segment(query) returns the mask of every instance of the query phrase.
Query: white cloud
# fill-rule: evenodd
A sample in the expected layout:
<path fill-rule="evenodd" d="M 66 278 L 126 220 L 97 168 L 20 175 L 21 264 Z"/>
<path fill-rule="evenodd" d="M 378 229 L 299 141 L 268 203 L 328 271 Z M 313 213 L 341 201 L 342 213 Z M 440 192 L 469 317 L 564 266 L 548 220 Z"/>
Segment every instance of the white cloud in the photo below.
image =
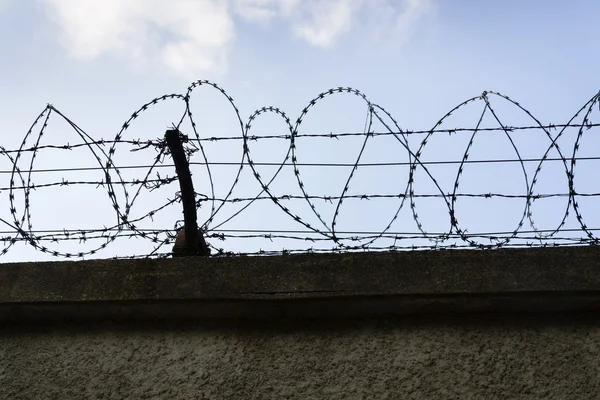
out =
<path fill-rule="evenodd" d="M 114 53 L 139 63 L 160 61 L 176 72 L 187 77 L 194 77 L 207 72 L 218 72 L 225 68 L 227 49 L 234 38 L 234 26 L 225 2 L 212 0 L 46 0 L 62 31 L 63 42 L 70 55 L 78 59 L 93 59 L 105 53 Z"/>
<path fill-rule="evenodd" d="M 433 8 L 433 0 L 233 0 L 235 12 L 243 18 L 249 21 L 265 24 L 275 20 L 285 22 L 296 36 L 301 38 L 313 45 L 326 48 L 332 46 L 347 33 L 356 28 L 362 28 L 372 32 L 376 38 L 386 35 L 394 35 L 396 42 L 404 42 L 410 37 L 415 26 L 423 16 Z"/>
<path fill-rule="evenodd" d="M 336 41 L 347 31 L 351 28 L 353 14 L 360 9 L 359 5 L 365 0 L 233 0 L 233 8 L 236 14 L 247 21 L 259 23 L 265 25 L 276 20 L 285 22 L 296 36 L 301 38 L 313 45 L 321 47 L 328 47 Z"/>
<path fill-rule="evenodd" d="M 288 27 L 293 35 L 315 46 L 325 48 L 333 46 L 348 33 L 356 28 L 366 29 L 379 35 L 393 33 L 396 40 L 402 42 L 409 38 L 415 25 L 431 9 L 433 0 L 44 0 L 61 30 L 62 41 L 70 55 L 77 59 L 93 59 L 105 54 L 117 55 L 140 65 L 150 62 L 160 62 L 176 73 L 193 79 L 201 77 L 207 73 L 217 74 L 226 70 L 227 56 L 235 40 L 235 18 L 267 26 L 275 22 Z"/>
<path fill-rule="evenodd" d="M 263 24 L 270 22 L 273 18 L 277 16 L 276 2 L 272 0 L 235 0 L 234 7 L 236 13 L 243 18 L 249 21 L 255 22 Z"/>
<path fill-rule="evenodd" d="M 401 40 L 406 41 L 410 38 L 411 34 L 419 20 L 433 8 L 432 0 L 405 0 L 406 5 L 405 9 L 396 16 L 396 20 L 394 25 L 400 34 Z"/>
<path fill-rule="evenodd" d="M 299 5 L 302 4 L 302 0 L 233 0 L 233 9 L 237 15 L 250 22 L 257 22 L 262 24 L 267 23 L 278 17 L 290 17 L 295 10 L 297 10 Z"/>
<path fill-rule="evenodd" d="M 318 1 L 313 0 L 304 4 L 310 4 L 306 9 L 307 18 L 300 18 L 300 21 L 294 24 L 294 33 L 298 36 L 306 40 L 313 45 L 321 47 L 328 47 L 337 41 L 343 34 L 351 29 L 356 12 L 361 9 L 359 0 L 340 0 Z"/>

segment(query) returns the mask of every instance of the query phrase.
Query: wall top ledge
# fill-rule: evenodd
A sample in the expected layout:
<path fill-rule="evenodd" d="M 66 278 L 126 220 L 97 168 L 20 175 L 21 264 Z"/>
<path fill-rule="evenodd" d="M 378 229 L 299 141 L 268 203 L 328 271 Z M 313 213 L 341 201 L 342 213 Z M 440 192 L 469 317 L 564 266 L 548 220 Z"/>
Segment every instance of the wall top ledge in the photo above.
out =
<path fill-rule="evenodd" d="M 117 260 L 100 260 L 57 262 L 39 262 L 0 264 L 0 321 L 27 319 L 126 317 L 168 318 L 173 317 L 228 317 L 321 316 L 463 311 L 546 310 L 600 309 L 600 246 L 482 250 L 460 250 L 291 255 L 272 257 L 235 257 Z"/>

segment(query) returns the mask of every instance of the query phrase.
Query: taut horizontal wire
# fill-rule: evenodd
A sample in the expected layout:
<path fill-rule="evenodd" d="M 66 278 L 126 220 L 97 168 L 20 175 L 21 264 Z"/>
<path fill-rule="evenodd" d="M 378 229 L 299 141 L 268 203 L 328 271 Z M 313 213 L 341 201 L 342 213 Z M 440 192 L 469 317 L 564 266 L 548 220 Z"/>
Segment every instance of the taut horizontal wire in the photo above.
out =
<path fill-rule="evenodd" d="M 397 166 L 407 166 L 414 165 L 414 163 L 404 162 L 357 163 L 359 164 L 343 163 L 298 163 L 294 164 L 290 163 L 260 162 L 247 163 L 233 162 L 190 162 L 190 165 L 211 166 L 234 166 L 234 167 L 254 165 L 255 166 L 271 166 L 275 167 L 286 166 L 291 167 L 295 166 L 310 167 L 374 167 Z M 600 160 L 600 156 L 592 157 L 564 158 L 554 158 L 498 159 L 470 160 L 458 160 L 420 161 L 418 165 L 438 165 L 473 164 L 485 164 L 506 163 L 559 162 L 565 161 L 569 163 L 580 161 L 596 161 Z M 100 167 L 55 168 L 43 169 L 20 170 L 21 173 L 79 172 L 86 171 L 103 171 L 107 168 L 98 166 Z M 127 169 L 174 168 L 174 164 L 161 164 L 159 165 L 132 165 L 116 166 L 117 169 Z M 12 174 L 14 171 L 4 170 L 0 170 L 0 174 Z"/>
<path fill-rule="evenodd" d="M 154 247 L 146 256 L 157 257 L 168 255 L 164 247 L 181 227 L 181 200 L 175 176 L 160 176 L 158 170 L 175 170 L 163 137 L 145 140 L 125 138 L 142 114 L 152 112 L 156 104 L 174 100 L 182 103 L 182 115 L 170 129 L 179 131 L 190 165 L 206 172 L 196 191 L 196 203 L 206 218 L 198 222 L 216 255 L 280 255 L 300 252 L 381 251 L 470 248 L 475 249 L 531 246 L 598 245 L 600 240 L 593 211 L 600 191 L 596 190 L 593 168 L 600 158 L 596 143 L 586 138 L 599 124 L 593 122 L 600 107 L 598 92 L 563 124 L 542 123 L 519 103 L 500 93 L 487 91 L 454 107 L 426 130 L 405 130 L 387 110 L 371 101 L 361 91 L 347 87 L 336 87 L 320 93 L 294 119 L 273 105 L 257 109 L 244 121 L 233 99 L 218 84 L 204 80 L 192 82 L 184 94 L 165 94 L 144 104 L 123 123 L 112 140 L 94 138 L 50 104 L 37 116 L 18 149 L 0 148 L 0 156 L 10 167 L 0 171 L 7 181 L 0 185 L 0 195 L 6 195 L 8 219 L 1 219 L 6 228 L 0 255 L 6 254 L 15 243 L 24 244 L 51 256 L 68 258 L 96 256 L 111 249 L 116 241 L 138 238 Z M 37 199 L 31 203 L 32 191 L 51 187 L 79 187 L 92 185 L 107 195 L 119 223 L 100 229 L 33 230 L 34 222 L 39 216 L 31 211 L 43 191 L 36 192 Z M 333 96 L 352 96 L 363 102 L 368 110 L 364 131 L 303 132 L 305 118 L 322 100 Z M 211 137 L 199 129 L 190 100 L 201 87 L 223 96 L 232 107 L 232 119 L 238 122 L 240 129 L 225 136 Z M 352 155 L 353 162 L 303 162 L 297 144 L 309 137 L 328 144 L 325 139 L 340 141 L 355 138 L 363 143 Z M 466 225 L 477 223 L 466 218 L 463 203 L 480 212 L 487 210 L 504 223 L 508 215 L 519 216 L 513 230 L 478 232 Z M 433 137 L 441 135 L 452 138 L 463 133 L 470 135 L 461 157 L 449 159 L 439 155 L 434 159 L 423 156 Z M 39 152 L 46 151 L 66 157 L 75 149 L 88 151 L 92 166 L 36 168 Z M 299 229 L 269 230 L 260 225 L 247 229 L 236 229 L 236 221 L 252 215 L 255 201 L 271 201 L 272 209 L 255 219 L 257 224 L 266 224 L 273 218 L 287 218 Z M 345 168 L 345 176 L 335 183 L 324 173 L 319 183 L 321 191 L 340 183 L 334 197 L 317 192 L 304 181 L 304 168 Z M 254 149 L 257 142 L 271 139 L 286 140 L 289 146 L 282 162 L 261 162 L 255 158 Z M 390 217 L 378 232 L 351 225 L 358 217 L 371 218 L 354 209 L 349 213 L 343 211 L 350 200 L 361 200 L 366 212 Z M 397 147 L 398 160 L 373 160 L 375 153 L 368 153 L 372 137 L 389 136 Z M 65 144 L 42 144 L 43 136 L 56 118 L 67 124 L 75 139 Z M 485 141 L 494 132 L 499 133 L 515 157 L 492 159 L 479 151 L 498 142 Z M 211 161 L 218 158 L 208 143 L 226 141 L 239 148 L 240 161 Z M 275 134 L 258 133 L 251 128 L 264 113 L 279 118 L 286 127 Z M 82 174 L 89 171 L 102 173 L 102 179 L 67 178 L 62 176 L 42 182 L 33 180 L 34 174 Z M 478 175 L 470 175 L 469 188 L 481 181 L 481 187 L 508 182 L 513 186 L 502 186 L 504 190 L 462 189 L 465 166 Z M 378 168 L 377 189 L 355 179 L 356 171 L 365 168 Z M 134 152 L 149 159 L 132 165 L 116 165 L 116 153 L 126 156 Z M 216 172 L 218 167 L 234 167 L 238 172 L 232 182 L 223 183 Z M 153 207 L 138 215 L 141 191 L 153 193 Z M 248 180 L 260 184 L 255 196 L 241 196 L 237 190 Z M 279 193 L 275 184 L 281 171 L 292 168 L 293 174 L 286 174 L 287 194 Z M 424 221 L 430 222 L 429 214 L 437 216 L 436 226 L 449 226 L 446 232 L 427 232 Z M 519 206 L 491 206 L 485 199 L 520 199 Z M 477 114 L 465 113 L 462 121 L 447 119 L 461 108 L 475 106 Z M 516 164 L 521 172 L 507 176 L 505 170 L 486 168 L 508 163 Z M 289 249 L 284 247 L 290 240 L 315 242 L 315 247 Z M 147 229 L 160 214 L 162 222 L 173 219 L 173 228 Z M 240 252 L 233 248 L 239 240 L 246 240 L 256 251 Z M 535 142 L 514 142 L 517 135 L 541 134 Z M 79 241 L 80 251 L 67 251 L 60 243 Z M 515 116 L 525 117 L 528 122 L 518 125 L 508 121 Z M 539 157 L 524 157 L 534 144 Z M 369 208 L 367 200 L 391 199 Z M 123 178 L 124 170 L 139 172 L 139 176 Z M 91 199 L 92 211 L 103 196 Z M 548 165 L 559 166 L 542 176 Z M 61 199 L 45 199 L 46 204 L 58 203 Z M 400 176 L 393 167 L 406 167 Z M 584 175 L 577 167 L 587 162 Z M 537 202 L 542 199 L 558 199 L 562 201 Z M 413 226 L 405 222 L 412 214 Z M 428 198 L 439 199 L 434 202 L 421 201 Z M 449 123 L 462 125 L 448 129 Z M 407 208 L 410 214 L 399 214 Z M 569 133 L 569 141 L 562 140 Z"/>

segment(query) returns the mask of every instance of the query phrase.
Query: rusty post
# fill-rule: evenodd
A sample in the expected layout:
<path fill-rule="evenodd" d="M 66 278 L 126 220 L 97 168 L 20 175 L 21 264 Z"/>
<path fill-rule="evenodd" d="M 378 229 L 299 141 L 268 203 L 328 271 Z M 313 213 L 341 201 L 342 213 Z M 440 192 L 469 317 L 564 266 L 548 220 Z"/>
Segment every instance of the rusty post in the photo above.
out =
<path fill-rule="evenodd" d="M 195 200 L 195 193 L 188 162 L 183 147 L 180 132 L 175 129 L 166 130 L 165 137 L 167 145 L 170 150 L 174 163 L 180 186 L 184 218 L 184 228 L 185 242 L 183 254 L 178 255 L 192 255 L 205 254 L 205 249 L 201 248 L 202 244 L 206 245 L 197 224 L 197 212 Z"/>

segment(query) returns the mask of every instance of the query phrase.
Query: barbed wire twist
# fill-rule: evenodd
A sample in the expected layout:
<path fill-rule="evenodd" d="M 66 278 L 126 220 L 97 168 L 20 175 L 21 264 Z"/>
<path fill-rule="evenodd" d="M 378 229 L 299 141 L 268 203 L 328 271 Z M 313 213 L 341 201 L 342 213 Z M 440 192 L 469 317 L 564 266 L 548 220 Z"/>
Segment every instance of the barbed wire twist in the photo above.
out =
<path fill-rule="evenodd" d="M 206 80 L 199 80 L 190 85 L 185 94 L 169 94 L 158 97 L 143 105 L 124 122 L 113 140 L 95 140 L 52 105 L 48 104 L 31 125 L 18 149 L 0 149 L 13 166 L 8 187 L 0 189 L 9 191 L 11 222 L 0 219 L 8 228 L 0 254 L 5 255 L 16 242 L 23 241 L 40 251 L 54 256 L 67 258 L 93 256 L 121 236 L 145 238 L 155 244 L 155 249 L 148 256 L 166 256 L 159 250 L 173 239 L 174 230 L 149 230 L 138 228 L 137 224 L 181 200 L 176 196 L 162 205 L 136 218 L 131 218 L 131 211 L 142 189 L 154 190 L 177 181 L 177 177 L 151 177 L 154 170 L 163 167 L 168 150 L 161 137 L 154 140 L 125 139 L 127 131 L 142 113 L 150 112 L 155 105 L 168 101 L 183 102 L 183 111 L 179 120 L 173 127 L 179 130 L 185 121 L 190 124 L 193 136 L 186 136 L 188 158 L 198 152 L 203 160 L 192 164 L 205 166 L 208 175 L 210 196 L 198 194 L 197 206 L 210 203 L 209 217 L 200 225 L 210 238 L 221 240 L 234 236 L 219 231 L 222 226 L 242 213 L 255 201 L 270 200 L 295 222 L 317 238 L 287 233 L 282 234 L 268 233 L 237 235 L 236 238 L 282 238 L 315 242 L 323 241 L 332 243 L 335 251 L 416 249 L 421 248 L 441 248 L 449 239 L 461 239 L 464 245 L 450 244 L 451 248 L 493 249 L 509 245 L 517 237 L 531 241 L 559 240 L 574 244 L 597 244 L 599 239 L 585 221 L 577 196 L 595 197 L 600 193 L 578 193 L 574 181 L 577 158 L 584 132 L 596 126 L 590 117 L 594 106 L 600 106 L 600 92 L 587 101 L 565 125 L 543 124 L 519 103 L 498 92 L 486 91 L 459 104 L 437 121 L 431 129 L 419 131 L 402 130 L 392 115 L 382 107 L 373 103 L 359 90 L 348 87 L 332 88 L 313 98 L 294 121 L 282 110 L 273 106 L 258 108 L 245 123 L 232 97 L 221 86 Z M 31 191 L 45 186 L 94 185 L 105 190 L 115 212 L 115 223 L 100 230 L 63 230 L 61 239 L 55 233 L 36 232 L 33 227 L 30 203 Z M 458 193 L 465 165 L 473 162 L 470 157 L 476 135 L 490 131 L 503 132 L 511 146 L 522 171 L 525 185 L 525 195 L 494 193 L 476 194 Z M 297 147 L 298 140 L 304 137 L 334 138 L 361 137 L 362 143 L 351 169 L 339 196 L 309 195 L 302 178 Z M 396 140 L 406 152 L 408 161 L 390 164 L 409 166 L 405 190 L 401 193 L 350 195 L 349 191 L 367 145 L 373 137 L 389 136 Z M 459 222 L 456 211 L 457 200 L 463 197 L 499 197 L 524 199 L 523 209 L 516 227 L 512 231 L 493 234 L 470 234 Z M 64 181 L 35 185 L 32 181 L 33 166 L 38 151 L 45 149 L 71 150 L 85 147 L 89 149 L 105 178 L 100 181 Z M 300 128 L 309 112 L 324 99 L 336 95 L 356 96 L 366 105 L 367 117 L 364 132 L 316 133 L 300 134 Z M 193 92 L 201 87 L 216 90 L 231 106 L 240 130 L 240 136 L 218 137 L 203 137 L 199 131 L 190 104 Z M 345 199 L 395 198 L 400 202 L 381 231 L 348 236 L 336 228 Z M 423 161 L 423 153 L 434 134 L 451 134 L 466 132 L 471 135 L 458 166 L 451 193 L 446 193 L 429 167 L 437 162 Z M 211 163 L 203 143 L 239 139 L 242 144 L 242 156 L 233 182 L 224 197 L 216 197 L 212 168 L 221 163 Z M 134 145 L 139 150 L 154 148 L 157 153 L 142 179 L 126 180 L 113 160 L 121 144 Z M 417 198 L 434 197 L 442 199 L 448 210 L 449 229 L 445 232 L 427 232 L 418 213 Z M 554 229 L 540 229 L 534 221 L 533 206 L 535 201 L 551 197 L 567 197 L 567 204 L 560 222 Z M 551 160 L 561 162 L 568 184 L 568 192 L 542 195 L 535 192 L 544 163 Z M 524 159 L 511 133 L 532 129 L 543 131 L 549 145 L 540 159 Z M 78 135 L 83 143 L 56 145 L 40 145 L 52 114 L 62 118 Z M 266 139 L 284 139 L 289 145 L 281 164 L 254 162 L 251 143 Z M 475 128 L 441 129 L 442 125 L 461 108 L 479 101 L 484 105 Z M 521 110 L 533 122 L 526 126 L 509 126 L 502 122 L 491 102 L 492 97 L 506 101 Z M 288 131 L 283 134 L 259 136 L 251 133 L 253 124 L 263 114 L 273 114 L 283 121 Z M 282 195 L 274 192 L 271 186 L 284 167 L 291 164 L 301 195 Z M 254 197 L 232 197 L 244 167 L 248 166 L 262 190 Z M 76 253 L 63 252 L 50 245 L 61 240 L 70 240 L 74 237 L 81 241 L 101 238 L 102 244 L 89 250 Z M 420 235 L 392 233 L 391 229 L 407 202 Z M 316 226 L 284 204 L 284 200 L 304 200 L 320 224 Z M 556 236 L 563 228 L 572 210 L 586 238 Z M 431 246 L 376 246 L 380 238 L 399 239 L 428 239 Z M 416 171 L 422 171 L 439 193 L 422 195 L 415 192 Z M 557 142 L 569 128 L 577 128 L 576 138 L 569 158 Z M 239 202 L 247 203 L 219 224 L 212 224 L 225 205 Z M 332 220 L 328 222 L 318 210 L 316 200 L 336 202 Z M 278 166 L 274 174 L 266 179 L 259 173 L 258 166 L 267 164 Z M 491 115 L 498 128 L 480 126 L 485 115 Z M 19 166 L 24 153 L 33 154 L 25 170 Z M 524 162 L 538 162 L 532 177 L 528 174 Z M 411 147 L 407 138 L 421 134 L 420 145 Z M 23 205 L 16 204 L 15 191 L 23 191 Z M 375 122 L 386 128 L 382 133 L 374 130 Z M 31 136 L 35 136 L 33 146 L 25 147 Z M 526 220 L 531 228 L 530 232 L 522 230 Z M 124 202 L 119 201 L 116 191 L 122 191 Z M 324 250 L 308 248 L 296 251 L 309 252 Z M 223 249 L 215 248 L 218 254 L 230 254 Z M 295 250 L 284 250 L 276 254 L 288 254 Z M 255 254 L 275 254 L 260 250 Z"/>

